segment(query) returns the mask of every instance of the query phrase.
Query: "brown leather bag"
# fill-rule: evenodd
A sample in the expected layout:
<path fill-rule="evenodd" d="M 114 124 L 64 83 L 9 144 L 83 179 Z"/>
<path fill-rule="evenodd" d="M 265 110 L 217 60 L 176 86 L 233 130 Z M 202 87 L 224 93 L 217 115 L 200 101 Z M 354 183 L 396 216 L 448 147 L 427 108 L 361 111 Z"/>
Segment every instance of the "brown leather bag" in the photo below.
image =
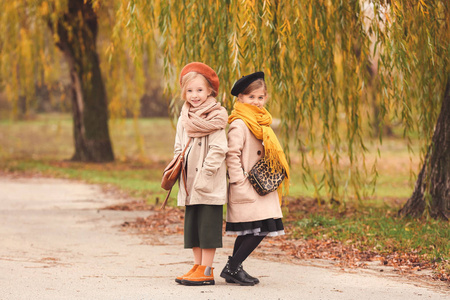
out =
<path fill-rule="evenodd" d="M 164 170 L 161 183 L 162 188 L 168 191 L 167 195 L 160 209 L 164 209 L 170 195 L 172 189 L 174 185 L 180 176 L 181 173 L 184 180 L 184 184 L 187 194 L 186 181 L 186 173 L 184 167 L 183 169 L 185 153 L 187 149 L 191 139 L 190 137 L 183 151 L 175 157 L 171 161 Z"/>

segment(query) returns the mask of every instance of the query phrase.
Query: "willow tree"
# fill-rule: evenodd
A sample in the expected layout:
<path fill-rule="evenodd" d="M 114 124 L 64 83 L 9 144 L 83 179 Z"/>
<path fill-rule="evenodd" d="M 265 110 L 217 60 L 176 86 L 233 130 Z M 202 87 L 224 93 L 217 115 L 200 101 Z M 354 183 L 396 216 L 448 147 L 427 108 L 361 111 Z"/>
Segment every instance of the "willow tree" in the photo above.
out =
<path fill-rule="evenodd" d="M 367 133 L 364 128 L 370 128 L 371 118 L 369 111 L 371 104 L 366 95 L 375 75 L 381 121 L 396 115 L 403 123 L 405 136 L 411 145 L 411 136 L 417 131 L 422 143 L 423 167 L 417 179 L 416 191 L 401 213 L 416 216 L 429 211 L 433 217 L 449 218 L 450 203 L 448 93 L 444 96 L 445 86 L 449 79 L 450 40 L 449 36 L 450 4 L 445 0 L 423 1 L 395 0 L 351 1 L 329 0 L 325 1 L 291 0 L 234 1 L 230 0 L 186 1 L 154 1 L 153 14 L 146 14 L 147 1 L 135 0 L 136 14 L 144 16 L 145 23 L 135 22 L 135 28 L 140 28 L 134 36 L 145 39 L 144 24 L 153 24 L 159 26 L 169 92 L 177 94 L 176 77 L 183 65 L 192 61 L 202 61 L 216 69 L 221 81 L 220 99 L 230 109 L 233 100 L 228 92 L 232 83 L 244 74 L 258 70 L 265 70 L 272 97 L 271 108 L 281 116 L 283 136 L 287 148 L 289 139 L 296 141 L 299 147 L 313 149 L 312 154 L 302 152 L 303 167 L 317 191 L 323 187 L 330 199 L 346 197 L 350 186 L 358 196 L 362 186 L 376 173 L 376 163 L 370 168 L 365 161 Z M 313 176 L 309 161 L 318 154 L 324 170 L 322 176 Z M 377 65 L 376 74 L 371 74 L 368 65 Z M 339 165 L 348 165 L 347 172 L 340 172 Z M 410 205 L 417 202 L 422 205 Z"/>
<path fill-rule="evenodd" d="M 0 88 L 4 89 L 13 106 L 13 114 L 16 113 L 20 97 L 31 103 L 35 97 L 35 82 L 48 83 L 66 77 L 70 78 L 70 95 L 65 95 L 71 99 L 73 120 L 73 133 L 75 150 L 72 159 L 79 161 L 105 162 L 114 160 L 108 125 L 108 116 L 120 118 L 130 111 L 137 117 L 139 113 L 139 99 L 145 92 L 146 77 L 144 73 L 145 68 L 151 70 L 154 65 L 155 43 L 151 40 L 140 42 L 140 48 L 146 50 L 147 55 L 144 62 L 144 57 L 131 57 L 129 47 L 135 43 L 120 32 L 131 22 L 120 23 L 122 13 L 132 14 L 133 7 L 126 1 L 117 0 L 105 2 L 90 0 L 28 0 L 24 1 L 2 1 L 0 5 L 0 22 L 2 30 L 0 37 Z"/>
<path fill-rule="evenodd" d="M 428 211 L 433 217 L 446 219 L 450 219 L 450 63 L 450 1 L 444 1 L 403 1 L 399 3 L 394 2 L 391 11 L 393 17 L 385 36 L 390 35 L 388 39 L 382 39 L 386 45 L 383 67 L 390 78 L 394 79 L 391 86 L 394 101 L 401 110 L 406 130 L 416 130 L 423 141 L 423 151 L 425 158 L 412 195 L 406 204 L 399 212 L 403 215 L 419 216 Z"/>
<path fill-rule="evenodd" d="M 57 34 L 58 23 L 67 24 L 70 3 L 93 7 L 93 14 L 100 14 L 111 34 L 104 50 L 111 65 L 107 68 L 107 90 L 113 90 L 108 111 L 119 114 L 124 110 L 119 101 L 122 95 L 135 91 L 133 82 L 138 88 L 143 80 L 142 57 L 151 52 L 157 40 L 162 48 L 167 89 L 170 94 L 178 93 L 177 75 L 184 64 L 193 61 L 203 61 L 216 69 L 221 81 L 220 99 L 230 109 L 233 101 L 229 94 L 232 83 L 246 73 L 262 70 L 266 72 L 271 95 L 271 109 L 281 116 L 281 126 L 285 147 L 293 139 L 301 149 L 310 148 L 312 152 L 301 152 L 301 161 L 305 170 L 304 177 L 315 186 L 317 196 L 324 189 L 329 199 L 339 199 L 349 196 L 350 188 L 361 199 L 360 192 L 367 182 L 376 180 L 376 162 L 368 167 L 364 158 L 368 134 L 364 128 L 370 128 L 371 118 L 368 86 L 375 86 L 381 121 L 395 115 L 403 123 L 405 136 L 411 145 L 411 136 L 418 132 L 422 147 L 423 167 L 418 177 L 415 192 L 402 211 L 406 215 L 418 216 L 425 212 L 435 217 L 449 218 L 450 201 L 449 197 L 448 94 L 444 91 L 450 75 L 450 7 L 448 0 L 374 0 L 360 1 L 322 0 L 318 1 L 300 0 L 205 0 L 201 1 L 143 0 L 116 0 L 100 6 L 98 1 L 55 0 L 51 1 L 11 1 L 3 4 L 1 28 L 8 28 L 8 36 L 0 41 L 2 64 L 11 65 L 7 70 L 30 71 L 12 55 L 3 55 L 4 49 L 16 49 L 17 41 L 21 41 L 21 49 L 34 48 L 22 41 L 24 36 L 36 37 L 42 24 L 54 24 L 49 26 Z M 324 171 L 318 176 L 311 171 L 311 163 L 319 159 Z M 127 68 L 113 68 L 117 64 L 127 64 L 135 76 L 129 77 Z M 71 41 L 80 39 L 76 32 L 69 30 Z M 17 57 L 28 61 L 27 51 Z M 376 65 L 375 74 L 370 73 L 369 65 Z M 89 26 L 89 22 L 81 22 L 80 26 Z M 79 16 L 92 15 L 78 11 Z M 26 82 L 22 81 L 20 87 L 27 87 Z M 137 81 L 126 81 L 128 77 Z M 19 19 L 18 14 L 27 16 Z"/>
<path fill-rule="evenodd" d="M 29 55 L 42 55 L 39 50 L 33 47 L 33 42 L 42 36 L 41 31 L 50 30 L 53 38 L 53 42 L 62 52 L 68 64 L 71 83 L 71 94 L 75 151 L 72 160 L 101 162 L 114 160 L 107 122 L 108 118 L 106 93 L 104 83 L 100 69 L 100 62 L 97 49 L 98 19 L 92 1 L 76 0 L 66 1 L 11 1 L 2 3 L 2 23 L 11 38 L 2 40 L 2 57 L 12 59 L 8 68 L 18 67 L 23 68 L 30 64 L 26 59 L 32 60 L 37 58 L 33 56 L 26 58 L 20 55 L 14 59 L 14 49 L 24 52 L 29 51 Z M 18 78 L 12 79 L 18 84 L 28 79 L 21 80 L 21 76 L 29 76 L 28 81 L 34 80 L 33 69 L 24 71 L 31 73 L 27 75 L 17 74 Z M 30 44 L 28 48 L 23 48 L 22 37 Z M 45 47 L 45 41 L 38 44 Z M 6 81 L 5 74 L 1 77 Z"/>

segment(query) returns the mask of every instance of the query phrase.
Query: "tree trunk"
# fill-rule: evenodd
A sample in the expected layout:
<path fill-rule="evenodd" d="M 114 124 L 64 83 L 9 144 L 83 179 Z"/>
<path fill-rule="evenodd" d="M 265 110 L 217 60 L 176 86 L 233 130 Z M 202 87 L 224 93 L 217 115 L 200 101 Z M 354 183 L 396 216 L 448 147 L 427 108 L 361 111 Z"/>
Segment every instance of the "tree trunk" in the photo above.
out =
<path fill-rule="evenodd" d="M 145 118 L 154 117 L 165 117 L 169 116 L 168 111 L 169 111 L 168 102 L 164 97 L 161 85 L 161 81 L 154 78 L 160 74 L 157 72 L 162 72 L 156 58 L 150 57 L 148 53 L 143 53 L 143 64 L 148 67 L 149 63 L 149 60 L 152 59 L 154 60 L 153 64 L 154 68 L 153 73 L 150 72 L 150 68 L 144 67 L 145 85 L 145 94 L 141 97 L 140 102 L 140 116 Z M 154 76 L 155 70 L 158 75 Z"/>
<path fill-rule="evenodd" d="M 68 12 L 63 15 L 54 23 L 49 22 L 50 28 L 57 33 L 59 40 L 56 44 L 64 54 L 69 64 L 72 89 L 72 103 L 75 150 L 72 160 L 77 161 L 106 162 L 114 160 L 113 152 L 108 129 L 108 117 L 106 93 L 104 84 L 101 74 L 96 45 L 96 40 L 98 29 L 97 17 L 92 7 L 92 1 L 78 0 L 68 0 Z"/>
<path fill-rule="evenodd" d="M 399 212 L 400 215 L 416 217 L 421 216 L 425 211 L 429 211 L 430 215 L 434 218 L 441 218 L 447 220 L 450 218 L 450 74 L 448 74 L 447 83 L 445 91 L 441 110 L 437 122 L 434 134 L 424 163 L 418 177 L 414 191 L 411 197 Z"/>

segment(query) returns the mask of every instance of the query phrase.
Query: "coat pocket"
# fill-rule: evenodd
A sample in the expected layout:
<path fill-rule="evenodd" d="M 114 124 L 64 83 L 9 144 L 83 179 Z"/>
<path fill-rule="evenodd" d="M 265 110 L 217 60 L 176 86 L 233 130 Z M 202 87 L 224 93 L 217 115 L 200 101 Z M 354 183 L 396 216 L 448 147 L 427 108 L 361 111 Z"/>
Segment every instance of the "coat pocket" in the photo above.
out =
<path fill-rule="evenodd" d="M 204 172 L 201 172 L 198 177 L 194 185 L 194 189 L 202 193 L 212 193 L 214 186 L 213 188 L 214 182 L 214 174 L 208 174 Z"/>
<path fill-rule="evenodd" d="M 256 201 L 257 199 L 256 193 L 247 178 L 244 178 L 243 180 L 233 183 L 230 184 L 229 193 L 229 202 L 232 203 L 238 204 L 243 203 L 251 203 Z"/>

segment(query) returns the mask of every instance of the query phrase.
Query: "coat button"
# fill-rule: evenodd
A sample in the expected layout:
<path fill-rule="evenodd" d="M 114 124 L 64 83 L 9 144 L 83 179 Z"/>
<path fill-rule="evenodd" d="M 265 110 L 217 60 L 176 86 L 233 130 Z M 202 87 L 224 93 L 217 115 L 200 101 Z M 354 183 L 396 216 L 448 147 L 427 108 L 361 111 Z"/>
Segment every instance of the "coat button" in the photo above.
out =
<path fill-rule="evenodd" d="M 201 146 L 201 142 L 199 142 L 198 145 Z"/>
<path fill-rule="evenodd" d="M 258 150 L 257 153 L 257 155 L 261 155 L 261 150 Z"/>
<path fill-rule="evenodd" d="M 198 168 L 196 168 L 196 172 L 198 172 Z"/>

